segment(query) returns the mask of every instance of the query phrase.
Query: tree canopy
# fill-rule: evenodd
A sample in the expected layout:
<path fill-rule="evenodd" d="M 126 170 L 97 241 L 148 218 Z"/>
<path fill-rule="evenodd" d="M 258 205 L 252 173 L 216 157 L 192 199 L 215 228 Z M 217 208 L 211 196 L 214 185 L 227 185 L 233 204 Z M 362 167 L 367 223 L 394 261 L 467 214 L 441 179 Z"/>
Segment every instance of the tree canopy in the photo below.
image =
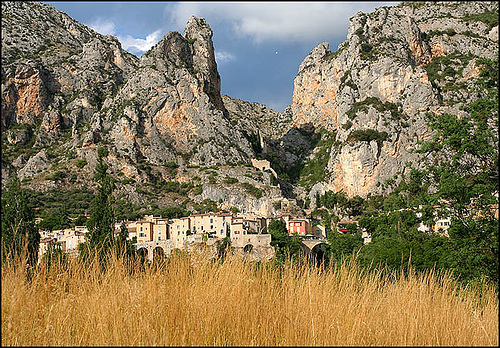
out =
<path fill-rule="evenodd" d="M 22 189 L 16 172 L 14 172 L 11 179 L 8 184 L 5 191 L 2 195 L 2 212 L 1 216 L 2 232 L 2 259 L 4 262 L 7 257 L 18 257 L 26 255 L 28 264 L 33 265 L 37 264 L 38 254 L 38 250 L 40 239 L 40 235 L 34 221 L 35 216 L 33 208 L 30 204 L 26 190 Z M 26 250 L 26 254 L 22 253 Z"/>

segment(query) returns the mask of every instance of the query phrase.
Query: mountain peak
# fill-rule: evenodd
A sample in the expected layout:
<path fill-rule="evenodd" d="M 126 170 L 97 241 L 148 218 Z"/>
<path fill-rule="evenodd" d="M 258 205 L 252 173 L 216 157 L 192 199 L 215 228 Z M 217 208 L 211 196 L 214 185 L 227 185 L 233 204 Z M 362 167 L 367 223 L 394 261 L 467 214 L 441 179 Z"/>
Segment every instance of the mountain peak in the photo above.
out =
<path fill-rule="evenodd" d="M 210 98 L 212 102 L 218 109 L 223 110 L 223 103 L 220 95 L 221 85 L 220 76 L 218 72 L 217 67 L 212 39 L 213 35 L 213 31 L 203 18 L 199 17 L 191 16 L 188 21 L 184 32 L 184 36 L 192 46 L 193 60 L 193 69 L 201 76 L 198 77 L 204 81 L 204 90 Z"/>

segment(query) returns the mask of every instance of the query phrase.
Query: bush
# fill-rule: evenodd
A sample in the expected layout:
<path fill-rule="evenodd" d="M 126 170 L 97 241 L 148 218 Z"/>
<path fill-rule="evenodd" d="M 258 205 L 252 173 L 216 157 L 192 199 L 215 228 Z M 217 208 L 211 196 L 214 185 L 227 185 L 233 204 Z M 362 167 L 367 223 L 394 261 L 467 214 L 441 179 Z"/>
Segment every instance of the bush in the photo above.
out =
<path fill-rule="evenodd" d="M 226 177 L 223 182 L 226 184 L 233 184 L 238 182 L 238 179 L 237 178 L 227 177 Z"/>
<path fill-rule="evenodd" d="M 372 140 L 376 140 L 379 145 L 388 138 L 388 135 L 386 131 L 381 132 L 371 129 L 366 129 L 364 130 L 360 130 L 352 131 L 349 135 L 347 139 L 348 142 L 358 141 L 362 141 L 371 142 Z"/>
<path fill-rule="evenodd" d="M 84 159 L 79 159 L 78 161 L 77 159 L 76 166 L 81 169 L 87 164 L 87 161 Z"/>
<path fill-rule="evenodd" d="M 258 199 L 260 199 L 262 196 L 262 190 L 249 183 L 242 183 L 241 185 L 245 188 L 246 192 L 252 195 Z"/>
<path fill-rule="evenodd" d="M 178 165 L 173 161 L 170 161 L 164 164 L 164 166 L 168 168 L 177 168 L 180 166 Z"/>
<path fill-rule="evenodd" d="M 378 112 L 383 112 L 390 111 L 392 119 L 399 119 L 402 115 L 400 111 L 400 107 L 396 104 L 389 102 L 383 102 L 379 99 L 375 97 L 368 97 L 362 101 L 354 103 L 351 109 L 346 112 L 346 114 L 350 119 L 354 119 L 357 113 L 361 111 L 367 112 L 369 106 L 375 108 Z"/>
<path fill-rule="evenodd" d="M 57 171 L 51 176 L 47 177 L 48 180 L 52 180 L 54 181 L 61 180 L 67 176 L 65 172 L 63 171 Z"/>
<path fill-rule="evenodd" d="M 349 119 L 345 124 L 342 125 L 342 128 L 346 130 L 350 129 L 352 127 L 352 123 Z"/>

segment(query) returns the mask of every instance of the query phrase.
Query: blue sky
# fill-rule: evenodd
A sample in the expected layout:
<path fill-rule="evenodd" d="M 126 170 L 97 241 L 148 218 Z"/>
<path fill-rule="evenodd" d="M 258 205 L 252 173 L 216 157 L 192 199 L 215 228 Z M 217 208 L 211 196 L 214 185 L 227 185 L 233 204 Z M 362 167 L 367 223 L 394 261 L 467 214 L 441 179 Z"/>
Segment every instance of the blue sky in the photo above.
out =
<path fill-rule="evenodd" d="M 83 2 L 44 2 L 101 33 L 113 35 L 119 39 L 123 48 L 139 57 L 171 31 L 183 32 L 189 16 L 194 15 L 205 18 L 214 33 L 213 39 L 218 69 L 221 76 L 221 93 L 240 99 L 264 104 L 276 110 L 281 111 L 292 102 L 293 80 L 303 59 L 320 42 L 329 42 L 331 52 L 335 51 L 340 43 L 346 39 L 349 20 L 353 15 L 360 11 L 367 13 L 383 6 L 397 5 L 397 2 Z"/>

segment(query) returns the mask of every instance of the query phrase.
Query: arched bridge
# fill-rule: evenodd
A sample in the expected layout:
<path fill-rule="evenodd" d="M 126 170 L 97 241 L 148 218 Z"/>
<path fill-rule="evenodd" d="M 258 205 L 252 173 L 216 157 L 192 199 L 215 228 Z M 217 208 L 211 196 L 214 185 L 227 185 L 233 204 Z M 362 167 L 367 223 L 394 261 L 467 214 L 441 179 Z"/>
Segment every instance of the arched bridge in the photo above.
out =
<path fill-rule="evenodd" d="M 326 248 L 329 243 L 326 239 L 310 238 L 306 239 L 303 239 L 302 242 L 304 246 L 303 249 L 306 256 L 312 261 L 319 265 L 325 260 L 325 256 Z"/>
<path fill-rule="evenodd" d="M 166 256 L 171 254 L 174 247 L 173 241 L 169 240 L 162 241 L 153 241 L 137 243 L 136 246 L 137 253 L 143 256 L 151 261 L 156 257 L 165 255 Z"/>
<path fill-rule="evenodd" d="M 320 239 L 316 238 L 312 239 L 304 239 L 302 240 L 303 244 L 308 248 L 304 250 L 306 253 L 310 253 L 314 251 L 317 247 L 323 244 L 329 244 L 327 240 L 325 239 Z"/>

